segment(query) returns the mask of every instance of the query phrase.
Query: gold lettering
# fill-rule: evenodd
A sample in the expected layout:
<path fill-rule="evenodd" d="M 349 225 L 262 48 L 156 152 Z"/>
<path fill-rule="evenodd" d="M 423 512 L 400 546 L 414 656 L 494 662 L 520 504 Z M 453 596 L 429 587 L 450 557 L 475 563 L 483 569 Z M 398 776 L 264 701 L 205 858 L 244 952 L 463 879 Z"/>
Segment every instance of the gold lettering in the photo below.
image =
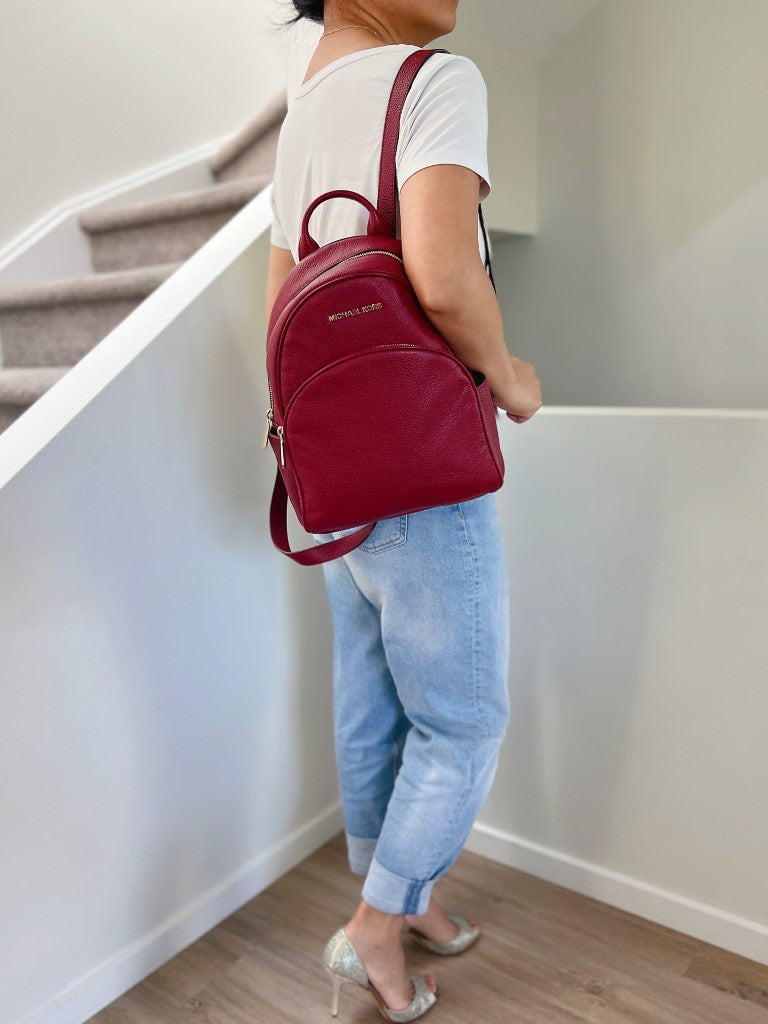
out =
<path fill-rule="evenodd" d="M 383 302 L 374 302 L 361 307 L 357 307 L 328 315 L 329 323 L 349 316 L 354 316 L 363 313 L 369 312 L 383 308 Z"/>

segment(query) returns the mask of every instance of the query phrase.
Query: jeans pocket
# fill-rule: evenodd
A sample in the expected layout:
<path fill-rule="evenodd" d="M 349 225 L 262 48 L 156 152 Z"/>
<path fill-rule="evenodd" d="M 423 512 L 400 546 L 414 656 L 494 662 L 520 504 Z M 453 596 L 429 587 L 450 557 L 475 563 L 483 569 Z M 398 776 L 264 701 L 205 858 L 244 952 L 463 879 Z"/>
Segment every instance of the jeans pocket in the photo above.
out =
<path fill-rule="evenodd" d="M 360 550 L 372 553 L 382 551 L 404 543 L 407 535 L 408 513 L 390 518 L 379 520 L 364 541 L 357 546 Z M 366 523 L 327 533 L 316 533 L 312 535 L 318 543 L 341 538 L 357 531 Z"/>
<path fill-rule="evenodd" d="M 408 514 L 403 514 L 398 516 L 380 520 L 376 524 L 371 532 L 359 547 L 368 552 L 377 552 L 397 546 L 405 542 L 407 536 Z"/>

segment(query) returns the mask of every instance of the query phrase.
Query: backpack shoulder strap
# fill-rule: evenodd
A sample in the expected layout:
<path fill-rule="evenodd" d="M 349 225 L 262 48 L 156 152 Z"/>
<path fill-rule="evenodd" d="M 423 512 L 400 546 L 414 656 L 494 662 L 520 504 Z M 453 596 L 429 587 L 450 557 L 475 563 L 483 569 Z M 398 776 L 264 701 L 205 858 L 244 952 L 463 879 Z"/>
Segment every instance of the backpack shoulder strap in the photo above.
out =
<path fill-rule="evenodd" d="M 380 213 L 390 226 L 392 237 L 396 236 L 395 201 L 396 152 L 399 136 L 400 120 L 405 99 L 421 66 L 435 53 L 449 53 L 448 49 L 438 48 L 416 50 L 407 56 L 399 69 L 392 86 L 384 124 L 381 153 L 377 207 Z"/>
<path fill-rule="evenodd" d="M 395 207 L 396 185 L 396 152 L 399 139 L 400 121 L 405 100 L 418 71 L 433 54 L 452 52 L 444 48 L 433 48 L 414 51 L 406 57 L 398 71 L 391 90 L 384 126 L 381 151 L 377 208 L 379 212 L 389 226 L 392 237 L 396 237 L 396 218 Z M 478 204 L 478 212 L 484 240 L 485 256 L 484 263 L 494 289 L 496 288 L 492 270 L 488 240 L 483 218 L 481 204 Z"/>

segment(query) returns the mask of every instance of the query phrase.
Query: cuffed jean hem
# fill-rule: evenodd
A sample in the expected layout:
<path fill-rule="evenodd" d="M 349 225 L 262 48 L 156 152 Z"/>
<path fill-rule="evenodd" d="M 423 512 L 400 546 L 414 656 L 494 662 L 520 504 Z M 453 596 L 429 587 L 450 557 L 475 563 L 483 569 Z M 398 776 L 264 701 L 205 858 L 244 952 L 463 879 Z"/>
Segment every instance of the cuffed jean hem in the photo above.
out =
<path fill-rule="evenodd" d="M 374 855 L 371 862 L 362 891 L 362 898 L 373 907 L 385 913 L 421 915 L 427 912 L 431 892 L 435 879 L 420 880 L 404 878 L 384 868 Z"/>
<path fill-rule="evenodd" d="M 368 873 L 369 868 L 378 839 L 352 836 L 347 833 L 346 837 L 349 867 L 353 873 L 364 876 Z"/>

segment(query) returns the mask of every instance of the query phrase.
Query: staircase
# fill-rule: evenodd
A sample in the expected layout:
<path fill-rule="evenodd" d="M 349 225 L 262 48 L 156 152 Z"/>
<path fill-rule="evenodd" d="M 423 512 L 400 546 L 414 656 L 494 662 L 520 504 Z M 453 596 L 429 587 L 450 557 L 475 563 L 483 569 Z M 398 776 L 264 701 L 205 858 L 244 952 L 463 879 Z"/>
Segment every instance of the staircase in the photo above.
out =
<path fill-rule="evenodd" d="M 212 183 L 204 188 L 133 202 L 102 204 L 81 212 L 78 226 L 88 235 L 93 273 L 32 284 L 0 287 L 0 433 L 13 422 L 150 294 L 228 220 L 273 180 L 277 138 L 287 109 L 284 89 L 207 163 Z"/>

